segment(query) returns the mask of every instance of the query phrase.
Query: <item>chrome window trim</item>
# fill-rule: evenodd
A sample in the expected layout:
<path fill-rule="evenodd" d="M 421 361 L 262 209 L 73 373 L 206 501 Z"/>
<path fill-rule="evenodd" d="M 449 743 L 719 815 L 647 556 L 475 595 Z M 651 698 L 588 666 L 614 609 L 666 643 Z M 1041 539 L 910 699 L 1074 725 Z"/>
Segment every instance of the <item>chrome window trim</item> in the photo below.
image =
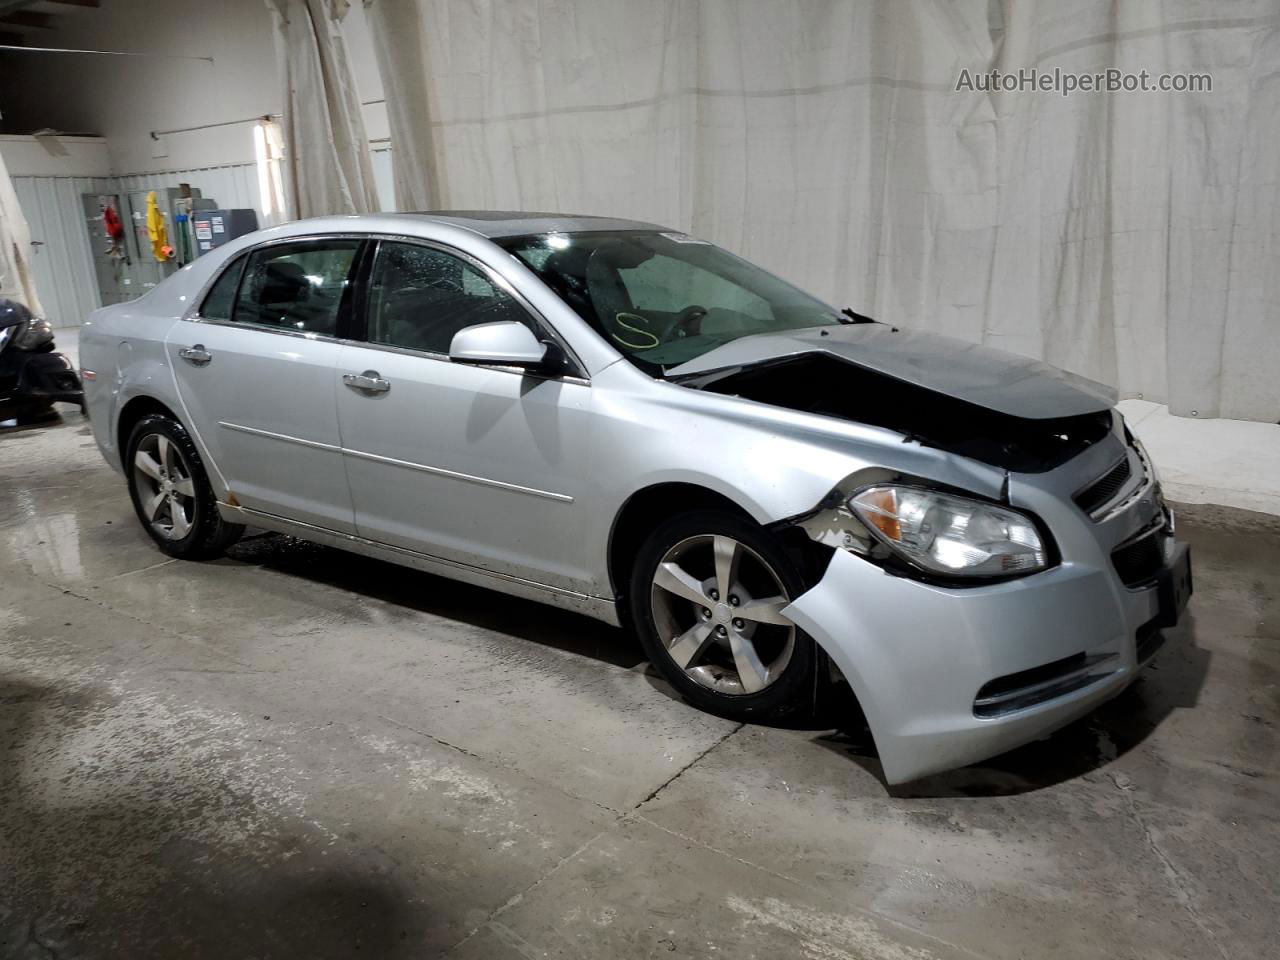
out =
<path fill-rule="evenodd" d="M 209 278 L 192 299 L 192 304 L 179 319 L 200 322 L 224 322 L 235 326 L 248 328 L 254 325 L 200 317 L 198 311 L 213 286 L 232 262 L 242 257 L 250 255 L 262 249 L 283 244 L 300 243 L 311 241 L 345 239 L 364 240 L 369 238 L 371 234 L 355 232 L 351 233 L 322 233 L 270 238 L 243 248 L 236 253 Z M 280 329 L 263 326 L 262 329 Z"/>
<path fill-rule="evenodd" d="M 545 374 L 507 365 L 468 363 L 458 363 L 446 354 L 366 341 L 348 340 L 338 341 L 346 345 L 438 362 L 514 374 L 519 376 L 548 381 L 563 382 L 584 386 L 590 386 L 591 382 L 587 377 L 576 374 Z"/>
<path fill-rule="evenodd" d="M 514 299 L 564 351 L 575 371 L 555 376 L 532 373 L 522 368 L 503 365 L 467 364 L 472 366 L 546 380 L 560 381 L 589 386 L 591 381 L 584 364 L 555 326 L 500 274 L 489 265 L 470 254 L 440 241 L 427 238 L 380 232 L 308 234 L 268 239 L 240 250 L 208 279 L 193 299 L 192 305 L 178 320 L 217 325 L 380 350 L 445 362 L 453 362 L 447 354 L 339 337 L 312 331 L 299 331 L 273 326 L 202 317 L 198 311 L 211 289 L 233 262 L 265 248 L 283 244 L 334 239 L 351 239 L 380 242 L 387 241 L 407 243 L 426 246 L 456 257 L 479 268 L 484 275 Z M 370 263 L 370 277 L 376 256 L 376 249 L 374 259 Z"/>

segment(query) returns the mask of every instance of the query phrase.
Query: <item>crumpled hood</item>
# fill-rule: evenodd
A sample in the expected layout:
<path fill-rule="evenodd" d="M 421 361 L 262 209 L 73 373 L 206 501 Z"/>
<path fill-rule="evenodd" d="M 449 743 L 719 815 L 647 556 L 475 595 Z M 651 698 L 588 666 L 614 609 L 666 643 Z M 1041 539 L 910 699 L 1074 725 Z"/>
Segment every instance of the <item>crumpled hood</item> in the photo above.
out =
<path fill-rule="evenodd" d="M 857 366 L 1006 414 L 1032 420 L 1068 417 L 1109 409 L 1118 401 L 1115 389 L 1036 360 L 942 335 L 919 331 L 908 331 L 877 323 L 844 325 L 744 337 L 710 351 L 696 359 L 667 370 L 667 376 L 676 378 L 816 352 L 824 353 Z"/>

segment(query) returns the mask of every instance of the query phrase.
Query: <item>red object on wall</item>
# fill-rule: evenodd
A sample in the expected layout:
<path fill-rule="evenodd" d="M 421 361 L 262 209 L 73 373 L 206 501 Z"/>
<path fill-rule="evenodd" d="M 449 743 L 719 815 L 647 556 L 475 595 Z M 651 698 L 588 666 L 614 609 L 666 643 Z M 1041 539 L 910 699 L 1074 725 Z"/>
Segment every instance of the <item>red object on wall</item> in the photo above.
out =
<path fill-rule="evenodd" d="M 105 229 L 109 237 L 116 243 L 120 243 L 124 237 L 124 229 L 119 217 L 115 210 L 112 206 L 108 205 L 103 208 L 103 221 Z"/>

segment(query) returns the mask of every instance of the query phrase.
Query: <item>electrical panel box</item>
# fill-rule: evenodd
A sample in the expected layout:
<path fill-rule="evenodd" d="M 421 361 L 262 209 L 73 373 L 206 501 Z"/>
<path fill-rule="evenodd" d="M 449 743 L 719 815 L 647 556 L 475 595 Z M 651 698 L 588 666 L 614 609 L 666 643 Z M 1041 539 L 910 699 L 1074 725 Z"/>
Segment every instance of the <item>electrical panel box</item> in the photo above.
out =
<path fill-rule="evenodd" d="M 184 264 L 176 255 L 180 245 L 178 237 L 179 228 L 177 216 L 180 202 L 189 202 L 201 198 L 201 190 L 185 186 L 154 189 L 157 205 L 165 225 L 169 245 L 175 249 L 175 257 L 157 260 L 150 242 L 147 225 L 147 197 L 151 190 L 138 190 L 127 194 L 130 219 L 128 233 L 132 242 L 132 257 L 134 265 L 134 297 L 143 295 Z"/>
<path fill-rule="evenodd" d="M 164 260 L 158 260 L 150 242 L 146 220 L 148 190 L 136 190 L 126 194 L 106 193 L 84 193 L 82 199 L 101 301 L 104 305 L 131 300 L 143 295 L 176 270 L 193 261 L 200 252 L 194 234 L 194 215 L 218 207 L 215 199 L 202 198 L 200 189 L 184 184 L 177 187 L 155 188 L 157 205 L 165 225 L 167 245 L 172 251 Z"/>
<path fill-rule="evenodd" d="M 84 193 L 81 197 L 88 231 L 100 302 L 105 306 L 136 298 L 131 270 L 132 258 L 126 234 L 128 227 L 122 218 L 120 199 L 117 194 Z"/>
<path fill-rule="evenodd" d="M 257 211 L 247 208 L 221 209 L 197 210 L 191 214 L 197 256 L 215 249 L 236 238 L 255 231 L 259 228 Z"/>

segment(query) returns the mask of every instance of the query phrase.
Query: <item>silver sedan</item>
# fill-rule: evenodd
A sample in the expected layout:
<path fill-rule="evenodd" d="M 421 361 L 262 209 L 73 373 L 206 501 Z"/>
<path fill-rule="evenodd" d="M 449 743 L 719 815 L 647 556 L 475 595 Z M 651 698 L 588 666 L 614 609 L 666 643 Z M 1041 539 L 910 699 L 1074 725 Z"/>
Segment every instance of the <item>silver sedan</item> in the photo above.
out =
<path fill-rule="evenodd" d="M 1123 423 L 1109 389 L 1028 359 L 893 326 L 828 305 L 713 244 L 648 223 L 544 214 L 457 212 L 316 219 L 251 234 L 202 257 L 138 300 L 97 310 L 82 330 L 83 380 L 95 438 L 106 459 L 125 476 L 141 525 L 164 553 L 194 560 L 218 555 L 249 526 L 274 530 L 575 610 L 637 631 L 653 664 L 689 702 L 730 717 L 769 719 L 810 708 L 823 684 L 847 684 L 869 727 L 888 782 L 900 782 L 995 755 L 1074 720 L 1127 686 L 1179 617 L 1191 589 L 1190 564 L 1150 463 Z"/>

